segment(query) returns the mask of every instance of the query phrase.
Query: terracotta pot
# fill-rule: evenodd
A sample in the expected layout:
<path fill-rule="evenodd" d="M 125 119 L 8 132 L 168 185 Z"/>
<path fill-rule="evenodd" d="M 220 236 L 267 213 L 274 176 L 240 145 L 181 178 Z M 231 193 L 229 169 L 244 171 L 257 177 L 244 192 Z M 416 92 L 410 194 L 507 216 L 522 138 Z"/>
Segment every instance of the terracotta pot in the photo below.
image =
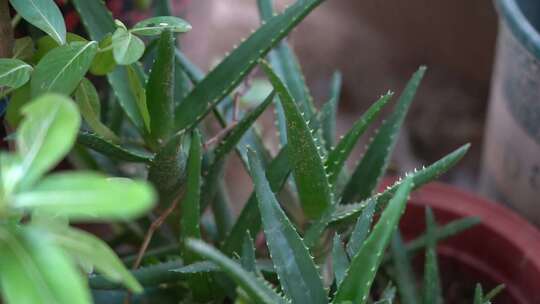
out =
<path fill-rule="evenodd" d="M 458 283 L 466 281 L 472 297 L 475 282 L 481 282 L 487 290 L 503 282 L 506 286 L 505 291 L 495 299 L 495 303 L 529 304 L 540 303 L 540 231 L 512 211 L 499 204 L 494 203 L 474 195 L 441 183 L 431 183 L 414 192 L 401 222 L 401 228 L 406 240 L 420 235 L 425 229 L 424 220 L 424 207 L 432 207 L 439 225 L 464 217 L 475 216 L 481 218 L 481 223 L 474 227 L 464 232 L 439 243 L 438 249 L 441 265 L 441 271 L 444 283 L 445 278 Z M 384 186 L 388 185 L 393 179 L 387 179 Z M 446 282 L 444 287 L 451 287 L 451 282 Z"/>

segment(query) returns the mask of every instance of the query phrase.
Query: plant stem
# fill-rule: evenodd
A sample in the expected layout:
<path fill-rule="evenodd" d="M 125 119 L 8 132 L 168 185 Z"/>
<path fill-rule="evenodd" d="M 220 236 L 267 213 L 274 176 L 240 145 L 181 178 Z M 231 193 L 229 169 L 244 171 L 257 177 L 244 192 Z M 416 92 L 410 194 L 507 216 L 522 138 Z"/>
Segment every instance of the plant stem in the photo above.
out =
<path fill-rule="evenodd" d="M 0 47 L 0 58 L 8 58 L 12 56 L 12 52 L 14 40 L 13 29 L 11 23 L 11 18 L 9 12 L 9 7 L 8 0 L 0 0 L 0 42 L 1 40 Z"/>

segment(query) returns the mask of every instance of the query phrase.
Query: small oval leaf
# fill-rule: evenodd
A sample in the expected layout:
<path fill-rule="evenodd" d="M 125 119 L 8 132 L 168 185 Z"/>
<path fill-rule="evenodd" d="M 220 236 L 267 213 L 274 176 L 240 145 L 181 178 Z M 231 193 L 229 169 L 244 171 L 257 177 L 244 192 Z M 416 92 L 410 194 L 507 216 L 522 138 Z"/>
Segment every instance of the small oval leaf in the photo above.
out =
<path fill-rule="evenodd" d="M 121 65 L 128 65 L 137 61 L 143 55 L 145 47 L 143 41 L 126 30 L 122 28 L 117 28 L 112 37 L 113 52 L 114 58 L 117 63 Z"/>
<path fill-rule="evenodd" d="M 18 59 L 0 58 L 0 86 L 5 86 L 10 87 L 14 89 L 18 88 L 24 85 L 30 79 L 30 75 L 33 69 L 30 65 Z"/>
<path fill-rule="evenodd" d="M 154 17 L 140 21 L 131 29 L 131 33 L 144 36 L 152 36 L 159 35 L 165 30 L 169 30 L 176 33 L 182 33 L 191 30 L 192 26 L 186 21 L 180 18 L 172 16 L 160 16 L 158 17 Z"/>

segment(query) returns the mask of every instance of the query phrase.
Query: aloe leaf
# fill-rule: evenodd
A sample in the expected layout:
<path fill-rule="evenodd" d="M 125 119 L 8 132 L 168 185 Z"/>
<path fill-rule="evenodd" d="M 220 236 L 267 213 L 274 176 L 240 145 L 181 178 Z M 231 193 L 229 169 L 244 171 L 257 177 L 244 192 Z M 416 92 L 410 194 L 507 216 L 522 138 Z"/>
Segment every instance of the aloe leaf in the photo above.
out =
<path fill-rule="evenodd" d="M 395 282 L 397 286 L 401 301 L 405 304 L 419 304 L 417 292 L 415 284 L 416 280 L 408 254 L 399 231 L 396 231 L 391 242 L 391 251 L 395 273 Z"/>
<path fill-rule="evenodd" d="M 337 288 L 341 284 L 345 276 L 347 270 L 349 266 L 349 259 L 345 250 L 340 236 L 336 233 L 333 238 L 332 255 L 332 265 L 336 282 Z"/>
<path fill-rule="evenodd" d="M 130 29 L 131 33 L 144 36 L 153 36 L 162 34 L 162 32 L 166 31 L 170 31 L 174 33 L 181 33 L 188 32 L 192 28 L 190 24 L 184 20 L 180 18 L 173 16 L 159 16 L 157 17 L 152 17 L 141 21 L 135 24 L 131 30 Z"/>
<path fill-rule="evenodd" d="M 191 250 L 212 261 L 220 267 L 257 303 L 271 304 L 280 303 L 285 304 L 289 302 L 283 298 L 272 289 L 268 283 L 257 277 L 253 274 L 244 270 L 241 266 L 232 260 L 203 242 L 195 240 L 189 240 L 187 244 Z"/>
<path fill-rule="evenodd" d="M 104 124 L 100 121 L 101 109 L 101 105 L 97 91 L 93 84 L 88 79 L 84 78 L 76 89 L 74 95 L 74 99 L 77 104 L 83 118 L 94 132 L 103 138 L 114 143 L 119 142 L 119 138 Z"/>
<path fill-rule="evenodd" d="M 242 237 L 247 230 L 254 238 L 261 228 L 261 220 L 256 195 L 253 191 L 231 230 L 224 242 L 222 249 L 227 255 L 231 255 L 235 252 L 240 252 L 242 241 Z M 287 156 L 288 154 L 285 146 L 266 168 L 266 175 L 271 188 L 273 192 L 278 192 L 281 188 L 289 175 L 290 169 Z"/>
<path fill-rule="evenodd" d="M 330 91 L 330 95 L 329 100 L 325 103 L 321 109 L 319 114 L 319 118 L 322 128 L 322 136 L 324 140 L 326 149 L 330 151 L 335 144 L 336 132 L 337 109 L 339 103 L 341 90 L 342 80 L 342 76 L 340 72 L 336 71 L 333 75 L 331 80 Z"/>
<path fill-rule="evenodd" d="M 12 207 L 21 210 L 36 211 L 57 216 L 64 216 L 74 220 L 99 221 L 137 218 L 152 207 L 155 199 L 154 190 L 144 182 L 118 178 L 108 178 L 97 173 L 70 172 L 53 174 L 44 178 L 31 189 L 15 195 L 10 203 Z"/>
<path fill-rule="evenodd" d="M 270 49 L 274 46 L 294 28 L 303 18 L 324 0 L 308 0 L 297 2 L 292 5 L 281 14 L 274 17 L 269 20 L 247 39 L 217 66 L 199 83 L 176 109 L 175 113 L 176 129 L 179 130 L 191 127 L 203 118 L 213 107 L 233 90 L 240 82 L 253 68 L 259 59 L 263 58 Z"/>
<path fill-rule="evenodd" d="M 248 155 L 251 171 L 255 187 L 267 244 L 282 288 L 287 296 L 291 299 L 293 303 L 328 303 L 327 297 L 319 274 L 312 257 L 293 226 L 279 205 L 266 177 L 261 163 L 253 152 L 249 150 Z"/>
<path fill-rule="evenodd" d="M 10 0 L 11 4 L 18 14 L 28 22 L 40 29 L 49 35 L 60 44 L 64 44 L 66 40 L 66 29 L 62 15 L 58 7 L 53 0 Z"/>
<path fill-rule="evenodd" d="M 485 295 L 483 300 L 483 304 L 491 304 L 491 302 L 498 294 L 504 290 L 505 286 L 504 284 L 500 284 L 494 288 Z"/>
<path fill-rule="evenodd" d="M 380 97 L 361 117 L 353 126 L 349 131 L 329 153 L 326 162 L 325 161 L 326 170 L 329 176 L 329 181 L 331 184 L 335 183 L 339 175 L 342 170 L 347 159 L 354 148 L 360 137 L 377 117 L 380 113 L 382 109 L 388 102 L 393 95 L 392 91 Z"/>
<path fill-rule="evenodd" d="M 475 289 L 474 300 L 474 304 L 484 304 L 484 299 L 483 292 L 481 284 L 477 283 Z"/>
<path fill-rule="evenodd" d="M 22 108 L 22 112 L 25 117 L 20 126 L 16 134 L 16 140 L 17 152 L 22 157 L 21 174 L 24 178 L 23 183 L 25 188 L 39 179 L 42 175 L 55 166 L 69 151 L 73 146 L 78 129 L 80 125 L 80 116 L 74 103 L 68 98 L 64 96 L 53 94 L 46 94 L 34 100 Z"/>
<path fill-rule="evenodd" d="M 395 195 L 390 201 L 373 230 L 359 251 L 352 259 L 350 266 L 342 283 L 336 292 L 333 303 L 341 303 L 347 301 L 361 304 L 366 303 L 369 293 L 372 284 L 383 257 L 383 254 L 389 244 L 390 240 L 396 229 L 402 214 L 405 208 L 409 194 L 412 189 L 412 179 L 407 179 L 399 188 Z"/>
<path fill-rule="evenodd" d="M 82 131 L 77 135 L 77 143 L 115 159 L 124 161 L 133 162 L 143 162 L 148 163 L 152 161 L 153 155 L 145 151 L 133 149 L 121 146 L 112 142 L 93 133 Z"/>
<path fill-rule="evenodd" d="M 27 83 L 33 70 L 33 68 L 28 64 L 18 59 L 0 58 L 0 86 L 4 86 L 9 87 L 13 89 L 17 89 Z"/>
<path fill-rule="evenodd" d="M 358 218 L 355 226 L 352 233 L 349 241 L 347 245 L 347 252 L 349 257 L 355 256 L 357 252 L 361 249 L 362 245 L 369 233 L 373 219 L 375 211 L 375 204 L 371 203 L 366 206 Z"/>
<path fill-rule="evenodd" d="M 0 274 L 1 288 L 4 299 L 9 303 L 19 303 L 28 304 L 32 303 L 89 304 L 93 301 L 82 277 L 73 261 L 45 235 L 41 231 L 31 228 L 20 228 L 4 225 L 0 231 L 0 266 L 2 270 Z"/>
<path fill-rule="evenodd" d="M 249 129 L 272 102 L 274 98 L 275 93 L 273 92 L 265 98 L 266 99 L 253 110 L 245 115 L 220 143 L 216 148 L 214 154 L 214 162 L 222 160 L 229 152 L 233 150 L 241 139 Z"/>
<path fill-rule="evenodd" d="M 114 32 L 116 28 L 111 14 L 101 0 L 90 1 L 84 0 L 73 0 L 72 3 L 79 14 L 84 25 L 91 39 L 98 41 L 102 40 L 109 33 Z M 144 120 L 137 102 L 137 96 L 130 86 L 126 67 L 122 66 L 117 66 L 112 73 L 107 74 L 107 78 L 117 97 L 118 101 L 129 118 L 138 129 L 142 131 L 146 129 Z"/>
<path fill-rule="evenodd" d="M 437 225 L 432 211 L 428 206 L 425 211 L 426 215 L 426 247 L 425 258 L 424 275 L 423 298 L 423 304 L 435 304 L 442 303 L 442 295 L 439 271 L 437 262 L 436 243 L 435 233 Z"/>
<path fill-rule="evenodd" d="M 426 67 L 421 67 L 412 77 L 400 97 L 393 113 L 388 120 L 384 122 L 370 144 L 360 162 L 357 166 L 345 188 L 342 195 L 342 203 L 349 203 L 355 200 L 363 200 L 371 196 L 387 168 L 389 160 L 397 139 L 400 128 L 404 121 L 409 107 L 413 100 L 418 87 L 425 73 Z"/>
<path fill-rule="evenodd" d="M 466 153 L 470 146 L 469 143 L 459 148 L 427 167 L 405 175 L 413 179 L 413 190 L 433 180 L 454 166 Z M 383 192 L 375 195 L 367 200 L 357 203 L 338 206 L 335 211 L 330 220 L 330 222 L 341 222 L 353 219 L 363 210 L 368 203 L 374 200 L 376 201 L 376 210 L 382 210 L 398 188 L 401 183 L 401 180 L 390 186 Z"/>
<path fill-rule="evenodd" d="M 181 241 L 183 248 L 181 255 L 185 264 L 190 264 L 199 260 L 198 256 L 187 248 L 185 243 L 187 239 L 192 238 L 200 239 L 201 235 L 199 222 L 200 216 L 200 199 L 202 155 L 201 136 L 196 130 L 192 135 L 191 140 L 189 156 L 187 162 L 187 172 L 186 191 L 181 203 L 181 216 L 180 220 L 181 234 Z M 211 290 L 206 276 L 198 274 L 187 281 L 196 299 L 207 301 L 210 299 Z"/>
<path fill-rule="evenodd" d="M 384 289 L 380 298 L 378 301 L 374 302 L 374 304 L 393 304 L 396 297 L 396 289 L 390 282 L 385 289 Z"/>
<path fill-rule="evenodd" d="M 116 255 L 114 251 L 103 241 L 97 237 L 85 231 L 70 228 L 70 229 L 55 230 L 49 231 L 52 237 L 53 241 L 73 256 L 80 260 L 91 264 L 101 273 L 111 281 L 114 282 L 122 283 L 132 291 L 138 293 L 142 292 L 142 287 L 133 276 Z"/>
<path fill-rule="evenodd" d="M 52 50 L 43 57 L 36 66 L 32 75 L 31 84 L 32 96 L 36 96 L 45 92 L 54 92 L 69 95 L 74 91 L 90 67 L 92 61 L 97 51 L 97 44 L 94 40 L 90 42 L 72 42 L 66 45 L 61 46 Z"/>
<path fill-rule="evenodd" d="M 248 230 L 245 235 L 242 247 L 242 253 L 240 261 L 242 266 L 245 270 L 249 272 L 256 273 L 257 271 L 256 262 L 255 249 L 253 240 Z"/>
<path fill-rule="evenodd" d="M 148 111 L 150 116 L 150 133 L 153 139 L 159 142 L 163 142 L 168 138 L 171 133 L 174 119 L 174 100 L 175 68 L 174 59 L 175 40 L 171 31 L 164 30 L 159 40 L 156 59 L 154 63 L 146 86 L 147 102 Z"/>
<path fill-rule="evenodd" d="M 178 260 L 173 260 L 171 261 L 154 264 L 149 266 L 141 267 L 136 270 L 131 271 L 132 274 L 139 283 L 144 287 L 153 287 L 165 283 L 175 282 L 187 279 L 192 276 L 173 271 L 183 266 L 182 262 Z M 93 275 L 89 277 L 89 284 L 92 289 L 101 289 L 105 290 L 124 289 L 118 282 L 112 282 L 102 275 Z"/>
<path fill-rule="evenodd" d="M 287 136 L 289 144 L 288 151 L 296 184 L 302 205 L 306 215 L 310 218 L 319 218 L 328 206 L 332 205 L 333 197 L 323 164 L 323 160 L 319 151 L 321 148 L 316 141 L 308 124 L 299 110 L 284 84 L 274 72 L 267 64 L 262 64 L 262 66 L 279 96 L 287 119 Z"/>

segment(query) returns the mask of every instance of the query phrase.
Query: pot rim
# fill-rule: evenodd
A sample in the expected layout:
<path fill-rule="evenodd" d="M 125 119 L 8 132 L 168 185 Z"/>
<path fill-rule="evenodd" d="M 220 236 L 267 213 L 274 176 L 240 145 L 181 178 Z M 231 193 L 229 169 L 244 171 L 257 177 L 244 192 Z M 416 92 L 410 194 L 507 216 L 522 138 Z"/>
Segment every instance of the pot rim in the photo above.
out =
<path fill-rule="evenodd" d="M 495 0 L 495 5 L 500 16 L 504 19 L 506 24 L 517 39 L 529 52 L 537 58 L 540 58 L 540 34 L 534 27 L 523 13 L 516 0 Z"/>

